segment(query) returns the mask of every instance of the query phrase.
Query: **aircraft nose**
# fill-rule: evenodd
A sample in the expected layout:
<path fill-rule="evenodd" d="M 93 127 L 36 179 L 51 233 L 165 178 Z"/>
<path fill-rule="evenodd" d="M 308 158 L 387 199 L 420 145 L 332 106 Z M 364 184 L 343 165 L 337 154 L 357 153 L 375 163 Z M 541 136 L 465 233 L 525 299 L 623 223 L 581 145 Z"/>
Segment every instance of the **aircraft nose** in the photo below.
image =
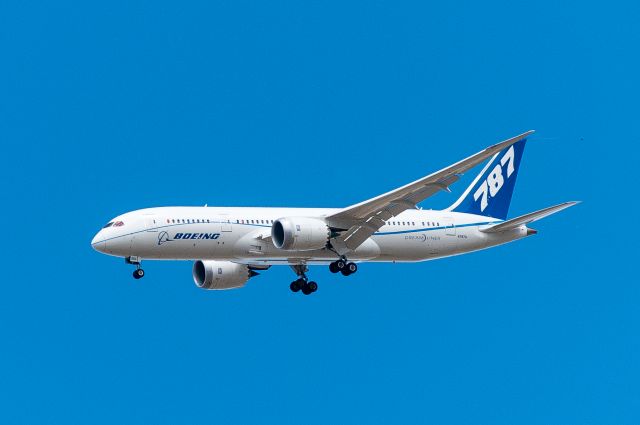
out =
<path fill-rule="evenodd" d="M 103 232 L 98 232 L 93 238 L 91 242 L 91 245 L 96 251 L 104 253 L 106 250 L 106 242 L 102 234 L 101 233 Z"/>

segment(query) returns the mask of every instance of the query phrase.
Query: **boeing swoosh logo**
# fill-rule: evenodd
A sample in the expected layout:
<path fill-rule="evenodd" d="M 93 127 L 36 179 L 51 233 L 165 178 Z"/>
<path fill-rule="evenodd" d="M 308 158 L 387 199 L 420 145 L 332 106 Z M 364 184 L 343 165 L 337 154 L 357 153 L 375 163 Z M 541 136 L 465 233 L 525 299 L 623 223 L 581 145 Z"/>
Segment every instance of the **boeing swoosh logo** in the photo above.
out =
<path fill-rule="evenodd" d="M 168 232 L 164 231 L 158 234 L 158 245 L 161 245 L 167 242 L 168 242 L 173 240 L 169 238 L 169 236 Z"/>

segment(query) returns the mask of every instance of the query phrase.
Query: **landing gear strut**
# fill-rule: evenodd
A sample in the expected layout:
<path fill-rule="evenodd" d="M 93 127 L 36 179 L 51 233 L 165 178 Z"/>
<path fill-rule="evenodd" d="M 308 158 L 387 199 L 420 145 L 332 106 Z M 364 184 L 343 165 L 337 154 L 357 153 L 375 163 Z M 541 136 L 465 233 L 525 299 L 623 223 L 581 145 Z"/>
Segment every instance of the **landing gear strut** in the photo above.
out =
<path fill-rule="evenodd" d="M 336 273 L 341 272 L 344 276 L 348 276 L 356 272 L 358 268 L 356 264 L 352 262 L 347 262 L 346 258 L 342 257 L 341 258 L 329 264 L 329 269 L 332 273 Z"/>
<path fill-rule="evenodd" d="M 317 283 L 313 281 L 309 281 L 306 275 L 308 268 L 306 265 L 292 265 L 291 267 L 298 276 L 298 279 L 294 281 L 290 284 L 290 288 L 292 292 L 296 292 L 301 291 L 303 294 L 308 295 L 312 293 L 317 291 L 318 287 Z"/>
<path fill-rule="evenodd" d="M 141 261 L 140 257 L 129 256 L 131 257 L 125 257 L 125 261 L 127 264 L 131 264 L 136 266 L 136 270 L 134 270 L 133 274 L 133 278 L 137 280 L 142 278 L 145 274 L 144 270 L 141 267 Z"/>

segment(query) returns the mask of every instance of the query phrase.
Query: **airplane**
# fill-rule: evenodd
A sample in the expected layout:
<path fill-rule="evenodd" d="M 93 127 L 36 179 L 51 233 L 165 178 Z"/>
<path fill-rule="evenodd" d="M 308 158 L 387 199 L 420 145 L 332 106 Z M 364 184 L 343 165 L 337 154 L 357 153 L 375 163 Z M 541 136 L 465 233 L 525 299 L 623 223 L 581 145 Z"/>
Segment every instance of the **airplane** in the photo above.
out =
<path fill-rule="evenodd" d="M 526 225 L 579 203 L 574 201 L 566 202 L 510 219 L 507 215 L 527 139 L 534 131 L 530 131 L 491 146 L 448 167 L 401 187 L 373 198 L 345 208 L 270 208 L 228 207 L 170 207 L 148 208 L 125 213 L 109 221 L 95 236 L 91 242 L 92 247 L 101 253 L 124 258 L 126 263 L 136 266 L 132 276 L 138 280 L 146 274 L 141 267 L 141 260 L 194 260 L 192 274 L 196 287 L 208 290 L 223 290 L 243 287 L 250 279 L 272 266 L 289 265 L 298 277 L 290 285 L 291 291 L 308 295 L 317 291 L 319 285 L 307 276 L 310 265 L 328 265 L 330 272 L 349 276 L 357 271 L 359 262 L 418 262 L 468 253 L 500 245 L 533 235 L 538 232 Z M 462 174 L 487 160 L 487 164 L 451 207 L 441 210 L 427 210 L 417 207 L 419 203 L 441 191 L 451 192 L 450 187 Z"/>

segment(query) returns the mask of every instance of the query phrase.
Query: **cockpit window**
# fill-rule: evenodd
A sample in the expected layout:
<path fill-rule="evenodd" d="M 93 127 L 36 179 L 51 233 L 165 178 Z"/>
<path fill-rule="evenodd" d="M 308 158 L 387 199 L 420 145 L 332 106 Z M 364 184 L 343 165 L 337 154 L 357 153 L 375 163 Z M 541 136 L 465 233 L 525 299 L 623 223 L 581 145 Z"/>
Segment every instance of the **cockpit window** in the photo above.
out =
<path fill-rule="evenodd" d="M 120 221 L 113 221 L 108 223 L 102 228 L 115 227 L 120 227 L 124 225 L 124 222 Z"/>

